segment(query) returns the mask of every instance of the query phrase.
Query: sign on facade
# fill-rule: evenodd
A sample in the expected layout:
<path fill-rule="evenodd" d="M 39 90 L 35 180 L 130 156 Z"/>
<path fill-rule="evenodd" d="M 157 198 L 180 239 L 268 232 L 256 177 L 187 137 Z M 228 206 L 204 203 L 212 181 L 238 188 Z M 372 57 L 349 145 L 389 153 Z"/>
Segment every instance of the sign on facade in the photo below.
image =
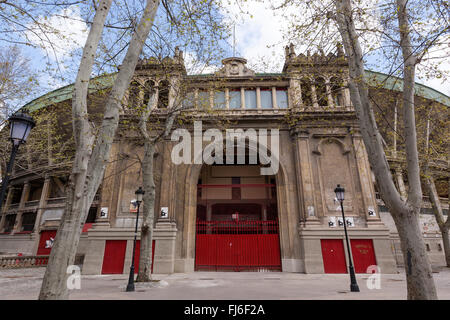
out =
<path fill-rule="evenodd" d="M 168 218 L 168 207 L 161 207 L 160 216 L 160 218 Z"/>

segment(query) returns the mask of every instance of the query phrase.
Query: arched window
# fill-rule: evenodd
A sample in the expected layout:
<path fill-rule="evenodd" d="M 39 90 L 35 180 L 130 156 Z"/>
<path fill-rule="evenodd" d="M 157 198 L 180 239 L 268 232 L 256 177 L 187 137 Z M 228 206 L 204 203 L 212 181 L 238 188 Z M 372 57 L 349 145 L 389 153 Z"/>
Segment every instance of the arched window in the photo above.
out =
<path fill-rule="evenodd" d="M 309 79 L 307 78 L 303 78 L 301 81 L 301 89 L 302 101 L 304 106 L 312 106 L 312 100 L 311 87 L 311 83 Z"/>
<path fill-rule="evenodd" d="M 144 90 L 144 97 L 143 102 L 144 106 L 147 106 L 150 101 L 150 99 L 151 95 L 155 93 L 154 90 L 155 85 L 154 81 L 150 80 L 149 80 L 145 83 Z"/>
<path fill-rule="evenodd" d="M 343 87 L 343 83 L 342 79 L 336 77 L 332 77 L 330 81 L 331 89 L 331 94 L 333 98 L 334 105 L 337 106 L 344 106 Z"/>
<path fill-rule="evenodd" d="M 159 83 L 159 91 L 158 104 L 158 108 L 166 108 L 168 107 L 169 99 L 169 88 L 170 86 L 168 81 L 166 80 L 164 80 Z"/>
<path fill-rule="evenodd" d="M 128 107 L 130 108 L 137 107 L 138 102 L 139 98 L 140 90 L 140 85 L 137 81 L 133 81 L 130 85 L 129 90 Z"/>
<path fill-rule="evenodd" d="M 325 80 L 321 77 L 317 77 L 315 83 L 316 89 L 317 101 L 319 106 L 327 106 L 328 104 L 328 100 L 327 96 Z"/>

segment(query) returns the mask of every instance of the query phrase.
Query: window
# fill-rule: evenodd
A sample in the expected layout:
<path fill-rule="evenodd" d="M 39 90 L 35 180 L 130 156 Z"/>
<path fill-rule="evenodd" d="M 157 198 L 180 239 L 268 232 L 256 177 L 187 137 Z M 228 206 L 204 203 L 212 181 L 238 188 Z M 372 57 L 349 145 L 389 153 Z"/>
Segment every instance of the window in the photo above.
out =
<path fill-rule="evenodd" d="M 134 81 L 130 84 L 129 90 L 128 107 L 131 108 L 137 107 L 138 103 L 140 90 L 140 86 L 138 82 Z"/>
<path fill-rule="evenodd" d="M 195 105 L 195 93 L 193 92 L 187 92 L 183 101 L 183 106 L 187 108 L 193 108 Z"/>
<path fill-rule="evenodd" d="M 313 102 L 312 104 L 311 85 L 310 80 L 305 78 L 301 80 L 301 87 L 302 101 L 304 106 L 312 106 Z"/>
<path fill-rule="evenodd" d="M 22 224 L 21 231 L 27 232 L 28 231 L 33 231 L 36 218 L 36 213 L 34 212 L 26 212 L 28 213 L 23 213 L 22 218 Z"/>
<path fill-rule="evenodd" d="M 337 78 L 333 77 L 331 80 L 331 94 L 333 98 L 334 105 L 337 106 L 344 106 L 343 90 L 343 86 L 342 81 L 341 81 Z"/>
<path fill-rule="evenodd" d="M 158 104 L 158 108 L 166 108 L 168 107 L 169 99 L 169 82 L 165 80 L 164 80 L 159 83 L 159 89 Z"/>
<path fill-rule="evenodd" d="M 85 222 L 86 223 L 94 223 L 96 220 L 97 213 L 98 209 L 97 207 L 90 207 L 87 218 Z"/>
<path fill-rule="evenodd" d="M 154 82 L 151 80 L 150 80 L 146 82 L 144 88 L 144 98 L 143 102 L 144 106 L 147 106 L 150 101 L 151 95 L 155 93 L 154 88 Z"/>
<path fill-rule="evenodd" d="M 272 99 L 272 89 L 268 88 L 261 88 L 260 91 L 261 103 L 261 107 L 264 109 L 271 109 L 273 108 Z"/>
<path fill-rule="evenodd" d="M 319 106 L 327 106 L 328 104 L 328 99 L 326 90 L 326 86 L 325 81 L 323 78 L 319 77 L 320 78 L 317 78 L 315 83 L 316 89 L 317 101 Z"/>
<path fill-rule="evenodd" d="M 241 108 L 241 94 L 240 89 L 230 89 L 229 94 L 229 100 L 230 98 L 229 104 L 229 108 L 232 109 L 237 109 Z"/>
<path fill-rule="evenodd" d="M 256 95 L 256 90 L 254 89 L 246 89 L 245 92 L 245 108 L 248 109 L 255 109 L 257 108 Z"/>
<path fill-rule="evenodd" d="M 276 99 L 278 108 L 284 109 L 288 108 L 288 104 L 287 89 L 285 88 L 277 88 L 276 91 Z"/>
<path fill-rule="evenodd" d="M 214 92 L 214 108 L 221 109 L 225 109 L 226 107 L 225 92 L 221 91 L 218 91 Z"/>
<path fill-rule="evenodd" d="M 232 187 L 232 199 L 235 200 L 240 200 L 241 198 L 241 188 L 239 187 Z M 235 185 L 239 185 L 241 184 L 241 180 L 240 177 L 232 177 L 232 184 Z"/>
<path fill-rule="evenodd" d="M 209 106 L 209 91 L 205 90 L 199 90 L 198 95 L 198 103 L 200 108 L 208 108 Z"/>
<path fill-rule="evenodd" d="M 5 222 L 4 231 L 5 233 L 9 233 L 13 230 L 16 218 L 16 214 L 10 214 L 5 217 Z"/>

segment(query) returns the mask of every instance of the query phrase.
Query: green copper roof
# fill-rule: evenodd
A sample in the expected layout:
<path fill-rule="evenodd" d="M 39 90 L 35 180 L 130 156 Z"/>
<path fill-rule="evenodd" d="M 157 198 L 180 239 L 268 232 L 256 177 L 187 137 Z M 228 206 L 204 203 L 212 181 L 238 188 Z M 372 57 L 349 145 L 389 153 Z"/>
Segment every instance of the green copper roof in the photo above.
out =
<path fill-rule="evenodd" d="M 403 79 L 399 78 L 381 73 L 367 70 L 365 70 L 365 76 L 366 80 L 371 87 L 382 88 L 390 90 L 397 91 L 401 92 L 403 87 Z M 450 106 L 450 97 L 434 89 L 424 85 L 416 82 L 415 87 L 415 94 L 424 98 L 436 101 L 441 103 L 447 106 Z"/>
<path fill-rule="evenodd" d="M 73 88 L 73 83 L 50 92 L 40 97 L 35 99 L 23 106 L 25 108 L 30 112 L 34 111 L 46 106 L 71 99 Z M 395 91 L 402 91 L 403 82 L 402 79 L 377 72 L 366 70 L 365 72 L 366 80 L 371 87 L 382 88 Z M 439 102 L 447 106 L 450 106 L 450 97 L 436 90 L 421 84 L 416 83 L 415 87 L 416 95 Z M 93 92 L 111 87 L 115 78 L 118 73 L 114 73 L 96 77 L 91 80 L 89 86 L 89 92 Z M 285 75 L 282 73 L 259 73 L 255 76 L 280 76 Z"/>
<path fill-rule="evenodd" d="M 73 84 L 68 85 L 52 91 L 44 95 L 33 100 L 22 107 L 22 108 L 26 108 L 29 112 L 32 112 L 46 106 L 67 100 L 72 98 Z M 112 87 L 115 78 L 117 73 L 108 74 L 96 77 L 90 80 L 89 87 L 89 93 L 95 92 L 104 89 Z"/>

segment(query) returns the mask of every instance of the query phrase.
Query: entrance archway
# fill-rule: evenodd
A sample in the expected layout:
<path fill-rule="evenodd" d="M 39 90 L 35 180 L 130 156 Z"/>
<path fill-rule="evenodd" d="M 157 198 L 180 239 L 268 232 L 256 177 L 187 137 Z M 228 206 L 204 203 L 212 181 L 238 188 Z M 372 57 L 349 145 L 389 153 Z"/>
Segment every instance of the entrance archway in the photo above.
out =
<path fill-rule="evenodd" d="M 222 271 L 281 271 L 281 262 L 276 185 L 275 176 L 260 176 L 260 165 L 211 165 L 202 167 L 197 186 L 196 232 L 195 245 L 195 270 Z"/>
<path fill-rule="evenodd" d="M 193 163 L 189 165 L 186 171 L 186 176 L 184 192 L 183 218 L 183 223 L 182 232 L 179 244 L 180 252 L 180 263 L 179 270 L 182 272 L 191 272 L 195 270 L 196 236 L 198 181 L 201 177 L 201 171 L 209 165 L 195 163 L 203 163 L 199 154 Z M 284 262 L 289 264 L 294 254 L 294 249 L 296 238 L 296 228 L 291 226 L 295 224 L 295 215 L 296 209 L 294 201 L 288 201 L 288 197 L 292 194 L 292 183 L 286 173 L 284 160 L 278 159 L 279 169 L 275 175 L 271 176 L 272 182 L 275 186 L 277 197 L 276 211 L 278 216 L 278 228 L 280 253 L 282 264 L 282 270 L 284 270 Z M 250 149 L 253 147 L 245 146 Z"/>

